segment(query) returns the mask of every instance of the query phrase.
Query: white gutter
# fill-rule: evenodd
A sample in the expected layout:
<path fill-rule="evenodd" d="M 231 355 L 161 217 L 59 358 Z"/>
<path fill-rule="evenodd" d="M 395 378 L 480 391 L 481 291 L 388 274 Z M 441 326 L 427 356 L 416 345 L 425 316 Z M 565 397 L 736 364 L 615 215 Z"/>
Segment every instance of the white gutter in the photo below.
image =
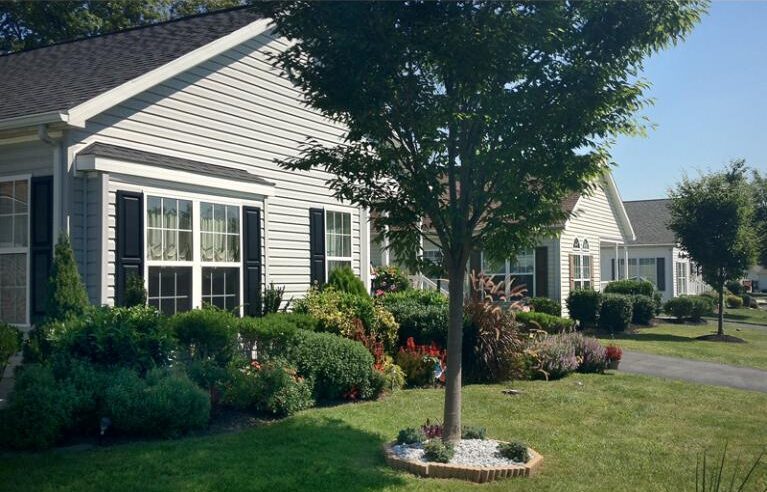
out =
<path fill-rule="evenodd" d="M 67 113 L 59 111 L 53 111 L 51 112 L 40 113 L 29 115 L 27 115 L 0 120 L 0 130 L 20 128 L 61 122 L 65 123 L 69 123 L 69 117 Z"/>

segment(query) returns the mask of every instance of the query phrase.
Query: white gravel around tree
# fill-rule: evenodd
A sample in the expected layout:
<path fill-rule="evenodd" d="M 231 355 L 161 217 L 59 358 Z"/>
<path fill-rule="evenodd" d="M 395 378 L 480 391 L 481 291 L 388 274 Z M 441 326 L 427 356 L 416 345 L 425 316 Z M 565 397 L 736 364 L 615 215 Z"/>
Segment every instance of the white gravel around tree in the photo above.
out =
<path fill-rule="evenodd" d="M 458 442 L 455 446 L 455 453 L 452 459 L 447 463 L 452 464 L 474 466 L 495 466 L 518 465 L 525 464 L 502 457 L 499 453 L 498 448 L 499 441 L 488 439 L 483 440 L 479 439 L 465 439 Z M 393 452 L 400 458 L 412 461 L 428 462 L 424 457 L 424 453 L 423 444 L 418 443 L 414 444 L 395 444 L 392 448 Z"/>

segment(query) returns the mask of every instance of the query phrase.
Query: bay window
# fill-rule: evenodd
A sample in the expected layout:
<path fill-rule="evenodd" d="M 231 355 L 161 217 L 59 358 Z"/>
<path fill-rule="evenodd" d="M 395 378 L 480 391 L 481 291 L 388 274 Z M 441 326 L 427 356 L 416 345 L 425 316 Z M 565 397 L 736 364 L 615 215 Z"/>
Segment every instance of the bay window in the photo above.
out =
<path fill-rule="evenodd" d="M 351 214 L 346 212 L 342 212 L 326 210 L 325 215 L 325 235 L 326 255 L 327 267 L 326 269 L 328 276 L 335 268 L 352 267 L 352 247 Z"/>
<path fill-rule="evenodd" d="M 14 324 L 27 324 L 28 289 L 27 291 L 29 244 L 29 182 L 26 178 L 0 181 L 0 320 Z"/>

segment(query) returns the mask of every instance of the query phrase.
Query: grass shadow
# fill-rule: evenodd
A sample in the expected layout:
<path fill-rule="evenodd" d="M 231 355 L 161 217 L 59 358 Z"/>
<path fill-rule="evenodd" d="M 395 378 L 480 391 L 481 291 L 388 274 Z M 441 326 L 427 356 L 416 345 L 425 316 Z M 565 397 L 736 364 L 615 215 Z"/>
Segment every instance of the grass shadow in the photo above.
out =
<path fill-rule="evenodd" d="M 234 434 L 191 438 L 151 443 L 136 443 L 78 453 L 46 453 L 6 455 L 0 464 L 0 476 L 4 477 L 0 490 L 44 490 L 52 488 L 59 490 L 206 490 L 327 490 L 362 491 L 404 486 L 404 479 L 385 464 L 382 451 L 383 439 L 379 436 L 350 426 L 341 420 L 303 414 L 293 418 Z M 144 477 L 153 477 L 150 484 Z"/>
<path fill-rule="evenodd" d="M 615 334 L 615 340 L 628 340 L 645 341 L 668 342 L 691 342 L 696 339 L 693 337 L 687 337 L 667 334 L 645 333 L 636 333 L 632 334 Z"/>

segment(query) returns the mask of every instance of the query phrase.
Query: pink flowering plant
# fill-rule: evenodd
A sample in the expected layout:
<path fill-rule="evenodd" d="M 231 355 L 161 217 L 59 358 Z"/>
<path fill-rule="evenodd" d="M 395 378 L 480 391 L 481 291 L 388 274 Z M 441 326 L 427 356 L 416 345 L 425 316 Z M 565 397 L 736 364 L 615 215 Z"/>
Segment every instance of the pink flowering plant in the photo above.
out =
<path fill-rule="evenodd" d="M 406 290 L 410 288 L 410 282 L 406 274 L 398 268 L 394 266 L 388 266 L 384 267 L 378 267 L 375 271 L 375 276 L 372 282 L 373 292 L 375 296 L 380 296 L 388 293 L 399 292 Z"/>

